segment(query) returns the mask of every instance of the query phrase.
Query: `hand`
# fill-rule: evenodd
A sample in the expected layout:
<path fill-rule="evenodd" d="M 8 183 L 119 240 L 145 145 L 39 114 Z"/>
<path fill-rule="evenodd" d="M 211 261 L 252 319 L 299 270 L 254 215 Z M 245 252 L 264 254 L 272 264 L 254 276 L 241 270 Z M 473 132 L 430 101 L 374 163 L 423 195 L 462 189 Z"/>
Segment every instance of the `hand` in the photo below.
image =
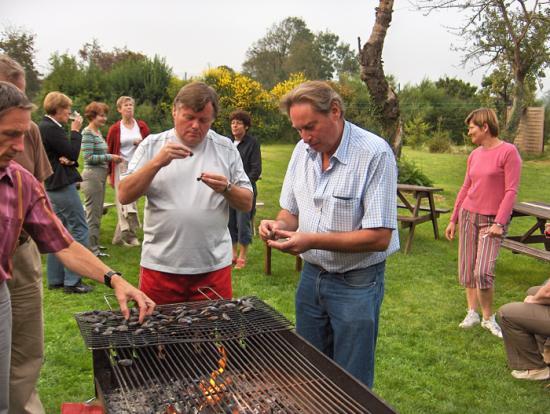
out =
<path fill-rule="evenodd" d="M 550 238 L 550 223 L 546 223 L 545 225 L 545 229 L 544 233 L 546 238 Z"/>
<path fill-rule="evenodd" d="M 215 192 L 220 194 L 224 192 L 229 182 L 228 178 L 222 175 L 208 172 L 203 172 L 201 175 L 201 181 L 214 190 Z"/>
<path fill-rule="evenodd" d="M 155 157 L 154 160 L 159 163 L 162 168 L 168 165 L 175 159 L 183 159 L 193 155 L 192 150 L 180 143 L 172 142 L 167 142 Z"/>
<path fill-rule="evenodd" d="M 535 300 L 534 295 L 528 295 L 526 298 L 525 296 L 524 303 L 532 303 L 536 304 L 539 303 Z"/>
<path fill-rule="evenodd" d="M 493 224 L 489 229 L 487 233 L 486 233 L 489 237 L 493 237 L 502 238 L 504 233 L 504 231 L 503 227 Z"/>
<path fill-rule="evenodd" d="M 115 292 L 114 292 L 120 307 L 122 313 L 125 319 L 129 319 L 130 313 L 127 304 L 128 300 L 134 300 L 137 304 L 139 308 L 139 322 L 142 323 L 146 315 L 151 315 L 156 305 L 147 295 L 133 286 L 121 277 L 112 276 L 111 284 Z"/>
<path fill-rule="evenodd" d="M 260 236 L 263 241 L 271 240 L 275 240 L 275 231 L 280 228 L 280 223 L 275 220 L 261 220 L 258 230 Z"/>
<path fill-rule="evenodd" d="M 83 120 L 82 116 L 79 115 L 72 121 L 71 126 L 71 130 L 79 132 L 82 127 Z"/>
<path fill-rule="evenodd" d="M 75 164 L 75 162 L 63 156 L 62 155 L 59 159 L 60 164 L 66 166 L 70 166 Z"/>
<path fill-rule="evenodd" d="M 452 222 L 450 222 L 445 230 L 445 236 L 449 241 L 453 240 L 455 235 L 456 229 L 456 223 Z"/>
<path fill-rule="evenodd" d="M 119 163 L 123 161 L 123 160 L 122 156 L 114 154 L 109 154 L 111 155 L 111 159 L 113 162 L 118 164 Z"/>
<path fill-rule="evenodd" d="M 311 233 L 307 233 L 279 230 L 274 230 L 274 239 L 266 241 L 268 246 L 293 255 L 297 255 L 311 249 Z"/>

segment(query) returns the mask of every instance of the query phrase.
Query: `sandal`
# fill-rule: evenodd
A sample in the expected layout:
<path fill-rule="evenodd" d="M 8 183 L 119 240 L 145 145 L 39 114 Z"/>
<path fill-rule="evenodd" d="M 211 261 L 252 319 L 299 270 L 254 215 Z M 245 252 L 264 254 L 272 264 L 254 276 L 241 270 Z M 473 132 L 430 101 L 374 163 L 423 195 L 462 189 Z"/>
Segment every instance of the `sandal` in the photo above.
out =
<path fill-rule="evenodd" d="M 246 259 L 238 258 L 236 260 L 236 264 L 234 268 L 238 270 L 243 269 L 246 265 Z"/>

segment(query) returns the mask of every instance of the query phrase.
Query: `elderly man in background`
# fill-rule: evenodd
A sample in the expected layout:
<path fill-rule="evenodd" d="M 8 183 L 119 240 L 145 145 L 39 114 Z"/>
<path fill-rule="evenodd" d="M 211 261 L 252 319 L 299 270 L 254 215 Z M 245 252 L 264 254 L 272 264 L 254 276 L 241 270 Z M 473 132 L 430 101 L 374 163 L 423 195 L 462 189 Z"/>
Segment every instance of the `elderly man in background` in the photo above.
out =
<path fill-rule="evenodd" d="M 12 322 L 11 367 L 9 386 L 10 390 L 10 414 L 36 414 L 45 413 L 36 389 L 44 354 L 44 339 L 42 301 L 42 268 L 40 254 L 35 242 L 23 231 L 19 238 L 13 257 L 12 279 L 6 282 L 10 292 L 12 311 Z M 25 134 L 24 150 L 16 154 L 14 160 L 26 169 L 41 183 L 53 173 L 42 143 L 38 126 L 31 121 L 31 127 Z M 0 81 L 10 82 L 25 93 L 26 83 L 24 69 L 15 61 L 3 53 L 0 57 Z"/>
<path fill-rule="evenodd" d="M 119 273 L 112 270 L 98 259 L 87 249 L 73 239 L 53 212 L 43 187 L 29 172 L 13 160 L 17 154 L 23 152 L 25 132 L 31 128 L 31 112 L 33 106 L 26 96 L 12 84 L 0 81 L 0 201 L 0 226 L 2 233 L 0 240 L 0 414 L 8 414 L 9 410 L 9 376 L 10 372 L 12 319 L 10 294 L 6 282 L 11 279 L 13 266 L 12 256 L 16 248 L 21 229 L 32 237 L 41 252 L 53 253 L 66 266 L 75 271 L 87 274 L 89 278 L 100 281 L 113 288 L 124 317 L 129 318 L 127 300 L 135 300 L 140 308 L 140 320 L 143 321 L 145 315 L 153 312 L 154 302 L 123 279 Z"/>
<path fill-rule="evenodd" d="M 273 248 L 296 255 L 300 254 L 305 262 L 296 295 L 296 330 L 308 341 L 369 387 L 373 387 L 375 354 L 379 315 L 384 293 L 385 258 L 399 249 L 396 207 L 397 170 L 394 156 L 388 144 L 381 138 L 346 121 L 341 97 L 325 82 L 313 81 L 301 84 L 282 98 L 281 106 L 289 116 L 292 124 L 302 138 L 295 148 L 287 170 L 280 198 L 281 210 L 275 220 L 262 220 L 259 235 Z"/>
<path fill-rule="evenodd" d="M 129 204 L 145 194 L 144 235 L 141 259 L 140 288 L 158 303 L 171 303 L 184 301 L 206 299 L 200 291 L 202 287 L 210 287 L 223 297 L 232 298 L 231 276 L 232 244 L 228 227 L 229 207 L 242 211 L 251 211 L 253 192 L 238 151 L 229 139 L 214 132 L 210 128 L 218 112 L 218 96 L 210 86 L 200 82 L 193 82 L 183 87 L 175 98 L 172 111 L 174 128 L 159 134 L 152 134 L 138 146 L 130 163 L 127 175 L 121 179 L 118 190 L 118 200 L 123 204 Z"/>

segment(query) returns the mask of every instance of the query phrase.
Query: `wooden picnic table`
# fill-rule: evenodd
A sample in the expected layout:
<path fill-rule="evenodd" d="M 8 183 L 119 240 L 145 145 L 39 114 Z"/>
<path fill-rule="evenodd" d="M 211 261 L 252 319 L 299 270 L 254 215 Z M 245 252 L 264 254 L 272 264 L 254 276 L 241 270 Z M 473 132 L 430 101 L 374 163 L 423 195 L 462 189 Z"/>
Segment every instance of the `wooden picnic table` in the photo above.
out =
<path fill-rule="evenodd" d="M 503 241 L 502 246 L 515 252 L 524 254 L 544 260 L 550 261 L 550 239 L 544 236 L 545 223 L 550 222 L 550 204 L 534 201 L 532 202 L 518 202 L 514 204 L 512 215 L 512 220 L 516 217 L 531 217 L 535 222 L 531 227 L 521 235 L 507 235 Z M 544 244 L 544 249 L 530 246 L 528 244 Z"/>
<path fill-rule="evenodd" d="M 409 210 L 410 215 L 398 215 L 398 221 L 400 221 L 403 228 L 409 228 L 409 232 L 406 241 L 404 253 L 408 254 L 412 246 L 416 225 L 427 222 L 431 220 L 435 239 L 439 238 L 438 226 L 437 219 L 439 215 L 451 211 L 448 209 L 436 208 L 434 197 L 434 193 L 443 191 L 442 188 L 413 185 L 407 184 L 397 184 L 397 194 L 399 199 L 397 208 Z M 409 198 L 411 194 L 413 199 L 409 201 Z M 422 203 L 425 199 L 428 205 Z"/>

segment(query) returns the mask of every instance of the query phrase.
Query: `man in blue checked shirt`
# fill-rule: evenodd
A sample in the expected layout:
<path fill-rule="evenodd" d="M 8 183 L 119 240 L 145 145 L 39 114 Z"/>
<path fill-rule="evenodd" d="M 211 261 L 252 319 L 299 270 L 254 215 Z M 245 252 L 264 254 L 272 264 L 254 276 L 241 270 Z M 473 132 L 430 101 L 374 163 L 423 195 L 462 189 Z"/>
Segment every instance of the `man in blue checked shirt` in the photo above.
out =
<path fill-rule="evenodd" d="M 281 104 L 302 139 L 295 148 L 287 170 L 280 198 L 281 210 L 275 220 L 263 220 L 260 225 L 260 236 L 273 248 L 295 255 L 300 254 L 305 262 L 296 295 L 296 327 L 299 334 L 369 387 L 373 386 L 375 353 L 380 309 L 384 294 L 384 277 L 386 257 L 399 249 L 396 203 L 397 170 L 394 156 L 388 144 L 381 138 L 346 121 L 341 97 L 325 82 L 311 81 L 301 84 L 282 98 Z"/>

